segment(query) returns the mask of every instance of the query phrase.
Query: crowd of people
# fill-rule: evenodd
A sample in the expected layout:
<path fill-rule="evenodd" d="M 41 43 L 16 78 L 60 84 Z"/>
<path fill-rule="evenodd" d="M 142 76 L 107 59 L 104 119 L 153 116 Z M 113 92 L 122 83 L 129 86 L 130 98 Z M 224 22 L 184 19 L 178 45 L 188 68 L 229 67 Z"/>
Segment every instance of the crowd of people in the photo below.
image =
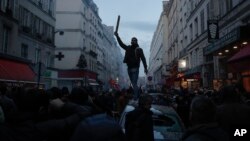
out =
<path fill-rule="evenodd" d="M 73 141 L 87 140 L 96 141 L 104 140 L 111 141 L 121 141 L 125 140 L 125 136 L 117 121 L 111 116 L 114 106 L 112 102 L 112 94 L 98 95 L 89 89 L 88 88 L 76 87 L 71 90 L 71 92 L 65 87 L 61 89 L 54 87 L 48 90 L 46 90 L 28 87 L 24 87 L 8 88 L 3 82 L 0 87 L 1 92 L 0 97 L 0 140 L 3 141 Z"/>
<path fill-rule="evenodd" d="M 102 92 L 97 93 L 89 88 L 76 87 L 69 91 L 67 87 L 60 88 L 54 87 L 50 89 L 46 90 L 23 86 L 10 88 L 6 84 L 0 83 L 0 141 L 80 141 L 84 140 L 99 141 L 112 141 L 153 140 L 153 132 L 152 127 L 153 123 L 150 112 L 150 105 L 153 101 L 149 101 L 147 95 L 142 92 L 138 104 L 138 108 L 127 115 L 126 124 L 126 135 L 118 123 L 119 117 L 130 99 L 133 99 L 133 90 L 129 89 L 120 91 Z M 194 91 L 196 92 L 182 91 L 176 92 L 168 90 L 162 92 L 165 96 L 163 97 L 168 106 L 172 106 L 176 111 L 184 123 L 186 130 L 181 140 L 187 141 L 204 140 L 208 141 L 213 140 L 229 140 L 236 128 L 250 128 L 250 108 L 246 100 L 248 95 L 241 87 L 235 85 L 233 86 L 226 86 L 217 91 L 212 92 L 204 91 Z M 142 131 L 138 131 L 128 125 L 132 118 L 133 120 L 144 121 L 140 124 Z M 147 132 L 146 137 L 144 132 Z"/>
<path fill-rule="evenodd" d="M 174 100 L 173 106 L 184 123 L 186 128 L 186 130 L 183 136 L 182 140 L 187 141 L 195 141 L 197 140 L 206 141 L 219 140 L 217 141 L 238 140 L 243 140 L 243 137 L 235 137 L 234 134 L 237 129 L 249 129 L 250 125 L 250 107 L 249 102 L 250 94 L 245 91 L 242 85 L 238 84 L 232 84 L 223 86 L 218 90 L 199 89 L 192 91 L 181 89 L 177 91 L 172 91 L 176 96 Z"/>

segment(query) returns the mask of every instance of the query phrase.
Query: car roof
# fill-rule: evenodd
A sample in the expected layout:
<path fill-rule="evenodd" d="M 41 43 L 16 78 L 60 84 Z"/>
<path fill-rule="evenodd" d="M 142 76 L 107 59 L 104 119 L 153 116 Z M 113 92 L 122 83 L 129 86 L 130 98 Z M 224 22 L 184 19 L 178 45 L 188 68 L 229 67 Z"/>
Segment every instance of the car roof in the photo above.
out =
<path fill-rule="evenodd" d="M 148 95 L 153 95 L 151 96 L 158 95 L 165 95 L 162 93 L 148 93 Z"/>
<path fill-rule="evenodd" d="M 173 108 L 169 106 L 157 105 L 151 105 L 151 109 L 150 109 L 153 113 L 157 115 L 164 114 L 170 114 L 174 115 L 177 114 L 175 110 Z M 135 104 L 130 104 L 125 107 L 125 112 L 128 112 L 134 110 L 136 106 Z"/>

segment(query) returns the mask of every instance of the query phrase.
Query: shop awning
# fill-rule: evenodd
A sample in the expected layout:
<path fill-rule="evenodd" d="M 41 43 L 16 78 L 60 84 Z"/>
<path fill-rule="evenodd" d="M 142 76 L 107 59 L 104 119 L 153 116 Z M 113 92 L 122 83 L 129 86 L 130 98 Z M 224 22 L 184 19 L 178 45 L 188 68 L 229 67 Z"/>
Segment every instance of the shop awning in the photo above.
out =
<path fill-rule="evenodd" d="M 11 81 L 9 80 L 18 81 L 25 81 L 34 82 L 35 77 L 35 73 L 33 71 L 29 66 L 28 64 L 14 61 L 2 59 L 0 59 L 0 77 L 1 81 Z"/>
<path fill-rule="evenodd" d="M 248 70 L 250 70 L 250 64 L 249 66 L 250 58 L 250 45 L 247 46 L 243 48 L 237 53 L 231 57 L 228 61 L 228 68 L 229 72 L 242 72 Z"/>
<path fill-rule="evenodd" d="M 231 62 L 243 59 L 250 58 L 250 45 L 247 45 L 247 46 L 243 48 L 229 59 L 228 62 Z"/>
<path fill-rule="evenodd" d="M 228 71 L 231 72 L 241 72 L 245 71 L 250 70 L 250 65 L 249 61 L 250 63 L 250 58 L 248 59 L 244 59 L 237 61 L 229 62 L 228 65 Z"/>

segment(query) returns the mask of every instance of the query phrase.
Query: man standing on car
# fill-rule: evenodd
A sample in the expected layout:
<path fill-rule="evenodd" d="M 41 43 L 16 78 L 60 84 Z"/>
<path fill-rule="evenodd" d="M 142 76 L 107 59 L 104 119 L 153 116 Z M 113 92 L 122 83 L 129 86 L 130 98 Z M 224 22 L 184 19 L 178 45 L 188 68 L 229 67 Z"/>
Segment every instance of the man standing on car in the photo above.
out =
<path fill-rule="evenodd" d="M 147 69 L 147 65 L 145 57 L 143 51 L 140 47 L 139 47 L 136 36 L 131 39 L 131 45 L 125 45 L 120 38 L 117 31 L 115 31 L 114 34 L 116 37 L 119 44 L 125 51 L 125 55 L 124 60 L 123 62 L 127 64 L 128 69 L 128 74 L 133 87 L 134 95 L 134 100 L 138 98 L 139 96 L 139 92 L 137 84 L 139 74 L 140 60 L 142 60 L 144 67 L 144 71 L 147 75 L 148 70 Z"/>
<path fill-rule="evenodd" d="M 152 111 L 150 111 L 151 106 L 152 102 L 152 97 L 149 95 L 141 95 L 139 99 L 138 108 L 137 106 L 134 110 L 127 113 L 125 121 L 125 130 L 126 140 L 129 141 L 153 141 L 154 139 L 153 128 L 153 124 Z"/>

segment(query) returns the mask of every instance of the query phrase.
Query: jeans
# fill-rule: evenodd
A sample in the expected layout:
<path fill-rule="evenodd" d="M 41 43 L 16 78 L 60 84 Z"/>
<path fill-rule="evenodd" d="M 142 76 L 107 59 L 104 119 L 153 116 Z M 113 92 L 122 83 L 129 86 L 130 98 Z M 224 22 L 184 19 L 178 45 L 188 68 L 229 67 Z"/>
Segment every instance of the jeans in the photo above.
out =
<path fill-rule="evenodd" d="M 136 99 L 139 97 L 139 92 L 137 84 L 139 73 L 139 68 L 130 68 L 132 69 L 128 69 L 128 73 L 133 89 L 134 93 L 133 98 Z"/>

